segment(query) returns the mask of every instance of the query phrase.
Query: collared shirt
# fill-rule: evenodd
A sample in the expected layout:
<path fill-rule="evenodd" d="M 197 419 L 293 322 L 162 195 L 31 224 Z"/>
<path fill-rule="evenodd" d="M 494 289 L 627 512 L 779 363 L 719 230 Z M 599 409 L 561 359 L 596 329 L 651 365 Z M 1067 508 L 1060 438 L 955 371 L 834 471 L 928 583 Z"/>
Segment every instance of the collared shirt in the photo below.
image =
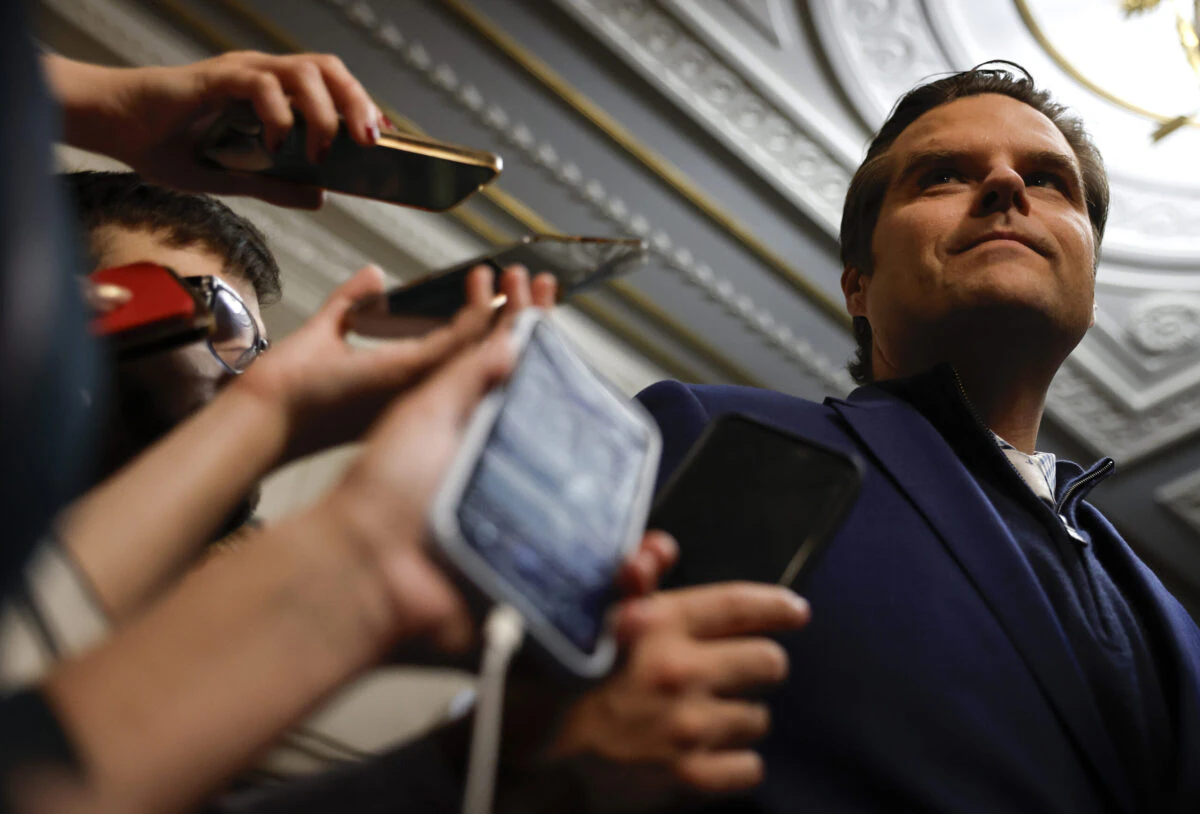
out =
<path fill-rule="evenodd" d="M 1029 455 L 1015 448 L 993 431 L 992 436 L 1021 477 L 1037 496 L 1051 505 L 1055 505 L 1056 484 L 1056 457 L 1053 453 L 1039 452 Z"/>
<path fill-rule="evenodd" d="M 995 433 L 991 432 L 993 438 L 1023 480 L 1036 495 L 1054 509 L 1067 532 L 1079 545 L 1087 545 L 1087 541 L 1071 524 L 1066 517 L 1058 513 L 1055 496 L 1057 492 L 1056 457 L 1053 453 L 1039 452 L 1029 455 L 1017 449 Z"/>

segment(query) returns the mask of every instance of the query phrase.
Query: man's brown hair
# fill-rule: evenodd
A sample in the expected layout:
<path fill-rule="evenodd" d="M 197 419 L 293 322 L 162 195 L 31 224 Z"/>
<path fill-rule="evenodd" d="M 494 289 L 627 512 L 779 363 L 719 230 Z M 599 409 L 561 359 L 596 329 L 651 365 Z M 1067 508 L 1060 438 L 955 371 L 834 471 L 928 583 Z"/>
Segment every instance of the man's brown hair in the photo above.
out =
<path fill-rule="evenodd" d="M 1004 61 L 995 61 L 918 86 L 900 99 L 872 141 L 865 157 L 852 178 L 844 204 L 839 241 L 843 268 L 857 268 L 862 274 L 870 274 L 873 266 L 872 246 L 873 236 L 893 169 L 886 153 L 904 130 L 928 111 L 959 99 L 984 94 L 1005 95 L 1024 103 L 1046 116 L 1061 132 L 1072 149 L 1080 166 L 1087 209 L 1094 233 L 1097 261 L 1108 213 L 1109 193 L 1107 177 L 1101 156 L 1080 120 L 1069 113 L 1066 107 L 1053 101 L 1048 91 L 1037 88 L 1026 69 L 1008 62 L 1025 75 L 1019 77 L 1005 68 L 987 68 Z M 872 381 L 872 334 L 870 325 L 864 317 L 854 317 L 853 331 L 857 347 L 855 358 L 848 364 L 849 373 L 860 385 Z"/>

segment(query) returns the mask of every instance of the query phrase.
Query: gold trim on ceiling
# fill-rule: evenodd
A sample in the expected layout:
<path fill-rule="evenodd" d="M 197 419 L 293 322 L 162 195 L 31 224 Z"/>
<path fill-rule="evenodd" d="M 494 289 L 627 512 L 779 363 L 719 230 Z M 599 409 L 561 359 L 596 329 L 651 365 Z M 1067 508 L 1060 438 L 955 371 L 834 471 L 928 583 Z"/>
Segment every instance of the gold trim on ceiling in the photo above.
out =
<path fill-rule="evenodd" d="M 442 4 L 466 22 L 488 41 L 540 82 L 569 106 L 656 175 L 698 210 L 732 236 L 768 267 L 773 274 L 798 292 L 821 311 L 847 330 L 851 327 L 851 319 L 843 306 L 769 247 L 744 224 L 709 196 L 682 171 L 639 139 L 629 130 L 534 54 L 522 46 L 466 0 L 441 0 Z"/>
<path fill-rule="evenodd" d="M 1015 5 L 1024 23 L 1038 43 L 1059 67 L 1073 79 L 1098 96 L 1129 111 L 1163 124 L 1176 120 L 1177 116 L 1170 116 L 1154 112 L 1111 92 L 1090 79 L 1081 71 L 1060 51 L 1055 47 L 1036 19 L 1026 0 L 1014 0 Z M 1194 122 L 1188 122 L 1188 126 L 1196 127 L 1200 125 Z"/>
<path fill-rule="evenodd" d="M 569 306 L 575 309 L 621 340 L 627 343 L 649 360 L 680 381 L 688 383 L 704 383 L 711 380 L 686 363 L 680 361 L 664 351 L 658 344 L 643 337 L 617 316 L 613 310 L 597 302 L 592 295 L 584 294 L 573 299 Z"/>
<path fill-rule="evenodd" d="M 608 290 L 631 308 L 640 313 L 734 383 L 762 387 L 766 385 L 688 329 L 626 282 L 618 280 L 608 284 Z M 690 366 L 672 359 L 657 345 L 636 333 L 600 303 L 590 299 L 578 308 L 596 320 L 622 340 L 673 375 L 685 381 L 702 382 L 708 380 Z M 142 0 L 161 8 L 219 52 L 238 48 L 237 42 L 176 0 Z M 220 6 L 239 17 L 282 50 L 296 52 L 310 50 L 274 23 L 236 0 L 216 0 Z M 562 232 L 519 199 L 493 185 L 480 191 L 498 207 L 530 231 L 551 234 Z M 477 214 L 460 208 L 447 213 L 476 234 L 494 245 L 510 242 L 515 238 Z M 382 111 L 401 129 L 416 135 L 427 135 L 415 122 L 372 95 Z"/>

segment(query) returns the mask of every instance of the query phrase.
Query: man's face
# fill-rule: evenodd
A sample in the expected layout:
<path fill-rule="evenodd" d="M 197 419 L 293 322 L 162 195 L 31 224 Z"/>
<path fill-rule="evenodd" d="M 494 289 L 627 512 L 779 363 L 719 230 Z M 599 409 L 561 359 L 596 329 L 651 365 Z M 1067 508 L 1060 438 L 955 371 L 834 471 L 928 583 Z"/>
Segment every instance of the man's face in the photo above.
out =
<path fill-rule="evenodd" d="M 182 347 L 122 363 L 117 367 L 112 410 L 105 435 L 100 476 L 107 477 L 213 399 L 219 390 L 233 378 L 214 356 L 205 342 L 200 341 Z M 249 282 L 227 270 L 221 257 L 200 246 L 180 247 L 169 245 L 161 234 L 115 226 L 104 226 L 94 232 L 92 239 L 102 267 L 114 267 L 145 261 L 170 267 L 183 277 L 215 276 L 237 291 L 258 325 L 261 335 L 266 336 L 257 297 Z M 256 499 L 253 495 L 246 505 L 240 508 L 231 525 L 249 516 Z"/>
<path fill-rule="evenodd" d="M 217 391 L 233 377 L 217 360 L 204 342 L 196 342 L 167 352 L 155 354 L 122 364 L 120 373 L 123 379 L 138 382 L 140 389 L 156 403 L 162 430 L 168 430 L 214 398 Z M 266 336 L 257 297 L 249 282 L 225 269 L 222 258 L 201 246 L 178 247 L 169 245 L 161 234 L 115 226 L 104 226 L 92 236 L 99 251 L 102 267 L 115 267 L 142 261 L 147 261 L 170 267 L 182 277 L 212 276 L 219 278 L 237 292 L 258 324 L 260 332 Z"/>
<path fill-rule="evenodd" d="M 891 177 L 873 237 L 874 270 L 866 276 L 849 269 L 843 279 L 850 314 L 867 318 L 872 328 L 876 378 L 916 373 L 915 367 L 939 360 L 935 343 L 971 336 L 971 332 L 1009 333 L 1009 341 L 1031 326 L 1044 326 L 1048 354 L 1066 355 L 1093 323 L 1095 241 L 1086 208 L 1078 162 L 1065 138 L 1050 120 L 1026 104 L 1003 95 L 987 94 L 957 100 L 925 113 L 902 133 L 889 150 Z"/>

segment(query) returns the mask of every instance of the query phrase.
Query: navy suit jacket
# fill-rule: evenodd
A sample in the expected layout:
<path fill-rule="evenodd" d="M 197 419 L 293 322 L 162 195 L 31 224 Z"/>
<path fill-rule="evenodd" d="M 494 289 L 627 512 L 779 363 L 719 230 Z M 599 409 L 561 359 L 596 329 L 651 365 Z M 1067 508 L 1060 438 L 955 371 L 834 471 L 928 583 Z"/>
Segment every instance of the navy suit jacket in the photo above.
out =
<path fill-rule="evenodd" d="M 710 418 L 735 411 L 862 457 L 868 465 L 859 502 L 803 588 L 814 613 L 808 628 L 782 637 L 792 665 L 787 685 L 771 696 L 772 730 L 760 748 L 768 768 L 765 784 L 732 808 L 774 812 L 881 811 L 995 812 L 1137 812 L 1132 789 L 1061 626 L 1011 535 L 984 493 L 937 429 L 909 403 L 879 387 L 862 387 L 849 398 L 818 404 L 775 392 L 748 388 L 695 386 L 663 381 L 638 396 L 656 418 L 665 439 L 659 484 L 673 471 Z M 1173 811 L 1200 812 L 1200 634 L 1191 618 L 1095 508 L 1083 502 L 1075 517 L 1078 528 L 1114 539 L 1125 586 L 1160 648 L 1168 703 L 1175 718 L 1178 764 L 1171 768 Z"/>

